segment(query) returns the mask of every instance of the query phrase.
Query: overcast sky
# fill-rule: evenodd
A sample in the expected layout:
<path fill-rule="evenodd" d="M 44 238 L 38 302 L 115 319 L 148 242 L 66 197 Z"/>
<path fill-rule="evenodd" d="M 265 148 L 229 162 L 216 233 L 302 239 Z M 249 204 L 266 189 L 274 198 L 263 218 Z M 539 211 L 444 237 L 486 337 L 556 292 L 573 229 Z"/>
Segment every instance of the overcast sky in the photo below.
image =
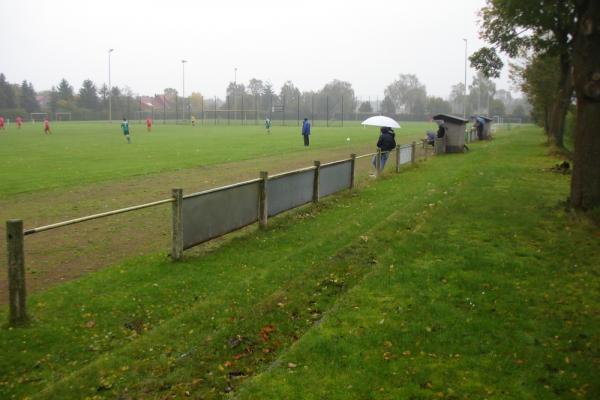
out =
<path fill-rule="evenodd" d="M 111 81 L 113 86 L 129 86 L 134 93 L 148 94 L 161 93 L 166 86 L 182 90 L 182 59 L 189 61 L 185 66 L 185 94 L 195 91 L 208 96 L 224 96 L 226 85 L 234 79 L 237 66 L 237 82 L 246 83 L 253 77 L 272 82 L 277 92 L 285 80 L 290 80 L 302 90 L 317 90 L 334 78 L 351 82 L 358 97 L 375 99 L 401 73 L 414 73 L 426 85 L 429 94 L 446 98 L 452 85 L 464 80 L 464 38 L 468 39 L 469 54 L 484 44 L 478 39 L 477 12 L 485 4 L 485 0 L 371 0 L 367 1 L 341 0 L 220 0 L 202 1 L 166 0 L 156 1 L 108 0 L 96 1 L 74 0 L 0 0 L 0 70 L 10 82 L 31 81 L 37 91 L 48 89 L 65 77 L 77 90 L 84 79 L 91 79 L 99 86 L 108 81 L 108 48 L 114 48 L 111 58 Z M 510 89 L 506 71 L 496 82 L 498 88 Z M 469 69 L 468 78 L 469 84 L 474 70 Z"/>

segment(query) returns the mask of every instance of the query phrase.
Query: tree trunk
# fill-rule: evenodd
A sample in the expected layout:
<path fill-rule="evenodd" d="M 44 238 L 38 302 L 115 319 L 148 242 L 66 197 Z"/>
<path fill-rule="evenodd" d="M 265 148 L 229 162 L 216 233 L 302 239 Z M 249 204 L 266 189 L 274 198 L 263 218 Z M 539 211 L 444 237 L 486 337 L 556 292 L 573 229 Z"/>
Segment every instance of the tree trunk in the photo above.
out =
<path fill-rule="evenodd" d="M 549 112 L 548 107 L 544 107 L 544 131 L 547 136 L 548 136 L 548 140 L 550 140 L 550 116 Z"/>
<path fill-rule="evenodd" d="M 564 148 L 564 133 L 566 116 L 573 92 L 573 82 L 571 70 L 571 60 L 568 54 L 564 53 L 560 55 L 560 70 L 559 85 L 556 100 L 552 108 L 549 130 L 551 143 L 561 148 Z"/>
<path fill-rule="evenodd" d="M 581 0 L 577 3 L 578 24 L 573 49 L 574 83 L 577 95 L 577 106 L 574 161 L 574 167 L 572 176 L 570 204 L 577 209 L 588 210 L 600 206 L 600 2 L 596 0 Z"/>

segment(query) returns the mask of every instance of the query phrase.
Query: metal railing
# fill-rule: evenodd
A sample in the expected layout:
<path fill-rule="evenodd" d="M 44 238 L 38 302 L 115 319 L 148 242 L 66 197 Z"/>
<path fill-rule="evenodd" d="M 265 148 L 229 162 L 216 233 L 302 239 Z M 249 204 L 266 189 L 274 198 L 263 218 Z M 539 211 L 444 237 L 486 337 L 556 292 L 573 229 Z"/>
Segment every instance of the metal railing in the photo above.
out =
<path fill-rule="evenodd" d="M 253 184 L 259 184 L 257 217 L 250 222 L 258 222 L 260 227 L 266 227 L 268 218 L 267 199 L 267 188 L 268 182 L 294 175 L 314 171 L 312 202 L 319 202 L 319 174 L 322 169 L 349 162 L 351 163 L 350 181 L 348 189 L 352 190 L 354 186 L 355 172 L 355 161 L 363 158 L 372 157 L 376 172 L 376 176 L 380 176 L 382 172 L 382 155 L 390 152 L 377 152 L 358 155 L 352 154 L 350 158 L 321 164 L 318 160 L 311 166 L 269 176 L 267 172 L 261 172 L 259 178 L 214 188 L 199 192 L 183 195 L 183 190 L 179 188 L 172 189 L 172 197 L 170 198 L 91 215 L 33 228 L 23 229 L 23 220 L 15 219 L 6 221 L 8 260 L 9 316 L 9 325 L 15 326 L 27 323 L 25 277 L 24 246 L 24 237 L 31 235 L 92 220 L 108 217 L 129 212 L 172 203 L 172 236 L 171 257 L 173 261 L 180 260 L 183 256 L 184 247 L 183 216 L 183 204 L 185 200 L 217 193 Z M 401 152 L 410 149 L 410 163 L 414 164 L 416 160 L 416 143 L 396 146 L 395 171 L 399 173 L 402 163 Z M 242 228 L 238 226 L 231 230 L 225 229 L 225 233 Z M 208 240 L 219 236 L 210 236 Z"/>

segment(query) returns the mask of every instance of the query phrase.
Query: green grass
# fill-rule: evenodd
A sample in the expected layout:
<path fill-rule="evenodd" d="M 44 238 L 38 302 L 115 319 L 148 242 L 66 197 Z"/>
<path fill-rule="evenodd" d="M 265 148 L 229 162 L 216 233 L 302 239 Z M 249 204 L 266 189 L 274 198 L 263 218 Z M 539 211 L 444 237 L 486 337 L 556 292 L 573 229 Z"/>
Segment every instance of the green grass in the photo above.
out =
<path fill-rule="evenodd" d="M 190 252 L 183 263 L 171 264 L 164 255 L 141 257 L 30 297 L 32 321 L 28 328 L 0 330 L 0 398 L 216 398 L 357 399 L 500 398 L 599 398 L 598 372 L 600 360 L 598 267 L 600 261 L 598 228 L 565 213 L 561 205 L 568 192 L 568 177 L 543 170 L 556 162 L 546 156 L 538 129 L 519 129 L 497 137 L 494 142 L 472 144 L 470 154 L 437 157 L 399 175 L 390 174 L 354 194 L 344 194 L 271 220 L 268 231 L 249 230 L 217 246 Z"/>
<path fill-rule="evenodd" d="M 287 154 L 304 150 L 299 128 L 295 126 L 274 126 L 268 136 L 262 126 L 202 125 L 194 127 L 187 125 L 155 125 L 151 133 L 146 132 L 145 125 L 131 124 L 132 145 L 127 145 L 120 128 L 119 121 L 112 123 L 55 123 L 52 127 L 53 135 L 43 135 L 43 124 L 25 124 L 20 131 L 13 126 L 8 130 L 0 132 L 0 198 L 18 193 L 55 188 L 63 188 L 167 171 Z M 378 128 L 364 128 L 356 124 L 343 127 L 314 127 L 311 137 L 311 149 L 346 148 L 351 152 L 358 146 L 376 143 Z M 431 123 L 408 123 L 396 131 L 398 143 L 405 143 L 423 137 L 426 129 L 431 129 Z"/>

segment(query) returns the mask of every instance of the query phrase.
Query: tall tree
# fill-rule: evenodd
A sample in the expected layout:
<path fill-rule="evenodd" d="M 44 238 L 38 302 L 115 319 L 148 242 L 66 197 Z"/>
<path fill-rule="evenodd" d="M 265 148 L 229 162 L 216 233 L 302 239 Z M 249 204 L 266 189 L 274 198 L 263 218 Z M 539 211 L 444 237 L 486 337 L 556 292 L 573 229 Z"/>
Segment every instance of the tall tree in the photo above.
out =
<path fill-rule="evenodd" d="M 108 93 L 109 95 L 108 86 L 105 84 L 103 84 L 98 91 L 99 96 L 102 104 L 102 107 L 106 108 L 108 103 Z"/>
<path fill-rule="evenodd" d="M 549 124 L 549 129 L 553 143 L 562 148 L 566 115 L 573 91 L 573 83 L 571 77 L 572 58 L 571 53 L 576 21 L 574 0 L 552 1 L 542 3 L 535 1 L 487 0 L 487 5 L 481 11 L 481 36 L 495 48 L 482 48 L 470 57 L 471 65 L 484 72 L 487 76 L 498 77 L 503 64 L 495 52 L 496 48 L 512 57 L 516 56 L 530 50 L 557 56 L 560 64 L 560 71 L 558 88 Z"/>
<path fill-rule="evenodd" d="M 301 92 L 300 91 L 293 83 L 294 82 L 287 80 L 282 86 L 280 90 L 280 94 L 279 95 L 281 99 L 285 98 L 286 102 L 295 101 L 299 97 Z"/>
<path fill-rule="evenodd" d="M 451 92 L 449 97 L 452 107 L 452 112 L 459 114 L 463 114 L 463 108 L 465 105 L 464 101 L 465 99 L 465 84 L 461 82 L 456 84 L 451 87 Z M 464 110 L 465 114 L 470 114 L 470 110 L 466 109 L 468 110 Z"/>
<path fill-rule="evenodd" d="M 284 107 L 284 112 L 289 116 L 298 114 L 294 110 L 298 110 L 301 92 L 293 83 L 292 81 L 288 80 L 282 86 L 280 90 L 279 96 Z"/>
<path fill-rule="evenodd" d="M 358 109 L 358 112 L 363 113 L 372 113 L 373 111 L 373 109 L 371 104 L 369 101 L 365 101 L 361 103 Z"/>
<path fill-rule="evenodd" d="M 73 87 L 63 78 L 59 84 L 57 89 L 59 98 L 59 100 L 65 100 L 63 101 L 70 102 L 74 100 L 74 98 Z"/>
<path fill-rule="evenodd" d="M 91 80 L 83 80 L 82 86 L 79 90 L 79 97 L 78 102 L 81 107 L 86 108 L 92 110 L 96 110 L 99 105 L 99 100 L 96 86 L 94 84 Z"/>
<path fill-rule="evenodd" d="M 264 92 L 264 85 L 263 81 L 255 78 L 253 78 L 249 81 L 248 88 L 249 90 L 251 95 L 256 96 L 261 96 Z"/>
<path fill-rule="evenodd" d="M 51 114 L 54 114 L 58 109 L 58 103 L 60 99 L 59 96 L 58 92 L 56 89 L 56 87 L 52 86 L 49 97 L 48 107 Z"/>
<path fill-rule="evenodd" d="M 419 80 L 415 74 L 400 74 L 398 79 L 392 83 L 385 89 L 384 94 L 390 98 L 398 111 L 403 109 L 405 113 L 423 114 L 425 110 L 426 98 L 426 88 Z"/>
<path fill-rule="evenodd" d="M 196 113 L 201 112 L 204 108 L 204 99 L 203 95 L 199 92 L 193 92 L 190 96 L 190 105 L 191 111 L 192 113 Z"/>
<path fill-rule="evenodd" d="M 32 84 L 24 80 L 20 86 L 21 96 L 20 101 L 20 105 L 25 111 L 30 113 L 39 111 L 40 107 L 38 102 L 36 98 L 36 93 Z"/>
<path fill-rule="evenodd" d="M 450 103 L 440 97 L 436 97 L 432 96 L 433 97 L 427 97 L 427 102 L 426 111 L 428 115 L 432 116 L 438 114 L 447 114 L 451 113 L 452 108 Z"/>
<path fill-rule="evenodd" d="M 0 73 L 0 109 L 16 108 L 16 97 L 14 91 L 12 87 L 6 80 L 4 74 Z"/>
<path fill-rule="evenodd" d="M 596 208 L 600 208 L 600 73 L 599 69 L 600 63 L 600 2 L 596 0 L 576 0 L 577 26 L 573 48 L 573 73 L 575 89 L 577 94 L 577 109 L 576 120 L 574 165 L 572 177 L 570 202 L 573 207 L 585 210 Z"/>
<path fill-rule="evenodd" d="M 496 85 L 481 72 L 478 72 L 473 78 L 472 83 L 469 87 L 469 94 L 468 98 L 469 106 L 469 110 L 477 114 L 489 113 L 489 104 L 496 91 Z"/>
<path fill-rule="evenodd" d="M 381 112 L 382 114 L 391 115 L 389 116 L 396 114 L 396 107 L 392 99 L 389 95 L 386 95 L 383 100 L 380 107 L 381 108 Z"/>
<path fill-rule="evenodd" d="M 538 52 L 559 57 L 560 71 L 559 86 L 556 103 L 551 114 L 550 129 L 557 145 L 562 146 L 562 136 L 566 112 L 570 103 L 573 86 L 577 96 L 577 106 L 575 138 L 574 165 L 571 184 L 570 204 L 576 208 L 586 210 L 600 206 L 600 74 L 597 69 L 600 64 L 600 3 L 596 0 L 569 0 L 539 3 L 534 1 L 488 0 L 488 6 L 483 9 L 483 23 L 482 32 L 485 39 L 513 57 L 520 51 L 532 48 Z M 494 64 L 487 62 L 494 57 L 479 57 L 484 53 L 478 52 L 470 59 L 479 69 Z M 529 30 L 531 34 L 522 38 L 517 31 L 522 28 Z M 498 68 L 493 67 L 488 73 L 498 72 Z"/>
<path fill-rule="evenodd" d="M 319 107 L 317 109 L 323 110 L 329 115 L 324 115 L 322 116 L 332 118 L 337 114 L 342 112 L 342 107 L 345 114 L 352 112 L 356 109 L 356 99 L 354 90 L 350 82 L 335 79 L 328 83 L 318 92 L 318 96 L 316 98 L 315 107 Z"/>
<path fill-rule="evenodd" d="M 545 54 L 535 54 L 525 59 L 525 65 L 511 64 L 511 71 L 510 75 L 512 80 L 527 97 L 529 103 L 533 106 L 532 115 L 535 121 L 543 127 L 549 138 L 551 138 L 550 132 L 551 116 L 555 102 L 555 99 L 558 94 L 558 83 L 560 71 L 558 57 Z"/>
<path fill-rule="evenodd" d="M 498 116 L 504 117 L 506 114 L 506 108 L 503 102 L 499 99 L 492 99 L 490 100 L 489 111 L 488 115 L 491 119 L 491 117 Z"/>

